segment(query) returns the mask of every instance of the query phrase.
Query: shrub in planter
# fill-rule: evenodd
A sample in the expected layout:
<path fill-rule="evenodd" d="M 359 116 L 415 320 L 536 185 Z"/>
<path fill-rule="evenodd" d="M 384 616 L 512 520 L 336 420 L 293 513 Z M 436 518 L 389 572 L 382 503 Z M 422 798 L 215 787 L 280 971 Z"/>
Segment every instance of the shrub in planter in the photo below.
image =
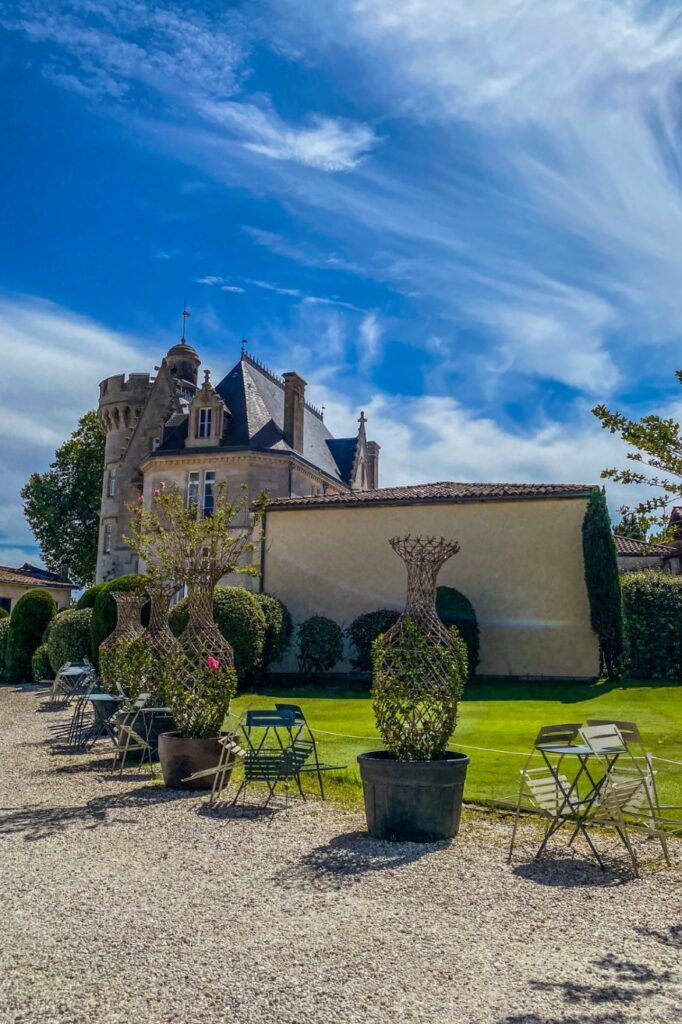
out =
<path fill-rule="evenodd" d="M 91 621 L 93 612 L 91 608 L 71 609 L 52 620 L 48 633 L 46 645 L 52 670 L 56 674 L 64 663 L 69 661 L 78 662 L 90 657 L 91 647 Z"/>
<path fill-rule="evenodd" d="M 343 632 L 340 626 L 332 620 L 323 616 L 313 616 L 299 624 L 297 632 L 298 656 L 298 662 L 301 673 L 307 676 L 331 670 L 343 655 Z"/>
<path fill-rule="evenodd" d="M 110 647 L 103 649 L 100 656 L 100 670 L 103 683 L 110 693 L 117 694 L 120 688 L 132 704 L 143 692 L 152 694 L 150 706 L 165 706 L 164 688 L 165 690 L 164 667 L 144 634 L 131 640 L 119 639 Z"/>
<path fill-rule="evenodd" d="M 281 660 L 289 649 L 293 632 L 293 622 L 288 609 L 280 599 L 264 592 L 256 595 L 265 618 L 266 626 L 266 631 L 261 664 L 265 671 L 270 664 Z"/>
<path fill-rule="evenodd" d="M 257 595 L 241 587 L 216 586 L 214 594 L 213 609 L 214 619 L 222 635 L 233 648 L 236 671 L 239 679 L 243 679 L 261 666 L 267 631 L 267 622 Z M 169 625 L 175 636 L 179 637 L 187 625 L 188 617 L 188 599 L 184 598 L 173 608 L 169 617 Z"/>
<path fill-rule="evenodd" d="M 475 612 L 471 603 L 466 596 L 454 588 L 441 586 L 436 589 L 436 610 L 440 619 L 447 628 L 455 627 L 466 644 L 468 659 L 468 678 L 471 679 L 474 675 L 479 662 L 479 650 L 480 646 L 479 629 Z"/>
<path fill-rule="evenodd" d="M 621 583 L 624 617 L 625 653 L 629 674 L 635 678 L 662 678 L 682 680 L 682 577 L 661 571 L 646 570 L 624 574 Z"/>
<path fill-rule="evenodd" d="M 5 673 L 7 639 L 9 631 L 10 622 L 9 617 L 0 619 L 0 682 L 4 681 Z"/>
<path fill-rule="evenodd" d="M 369 672 L 372 668 L 372 645 L 376 638 L 387 631 L 398 620 L 400 612 L 390 609 L 378 609 L 363 614 L 354 619 L 347 630 L 348 637 L 356 651 L 355 657 L 351 659 L 352 666 L 355 670 Z"/>
<path fill-rule="evenodd" d="M 146 576 L 138 574 L 128 574 L 102 585 L 96 596 L 92 611 L 91 626 L 91 653 L 94 666 L 99 669 L 99 646 L 110 634 L 116 626 L 117 618 L 117 608 L 111 593 L 117 591 L 130 591 L 141 594 L 145 593 L 146 583 Z M 142 621 L 145 626 L 149 623 L 149 603 L 143 610 Z"/>
<path fill-rule="evenodd" d="M 32 679 L 31 660 L 34 652 L 41 642 L 44 631 L 56 612 L 56 606 L 53 598 L 46 589 L 36 588 L 26 592 L 17 602 L 12 611 L 6 651 L 6 675 L 9 682 L 22 682 Z"/>
<path fill-rule="evenodd" d="M 80 610 L 88 608 L 93 608 L 98 594 L 109 585 L 105 582 L 103 583 L 95 584 L 84 591 L 83 593 L 76 603 L 76 608 Z"/>
<path fill-rule="evenodd" d="M 48 644 L 42 643 L 34 652 L 31 663 L 32 669 L 32 679 L 36 682 L 53 679 L 54 675 L 51 665 L 48 652 Z"/>

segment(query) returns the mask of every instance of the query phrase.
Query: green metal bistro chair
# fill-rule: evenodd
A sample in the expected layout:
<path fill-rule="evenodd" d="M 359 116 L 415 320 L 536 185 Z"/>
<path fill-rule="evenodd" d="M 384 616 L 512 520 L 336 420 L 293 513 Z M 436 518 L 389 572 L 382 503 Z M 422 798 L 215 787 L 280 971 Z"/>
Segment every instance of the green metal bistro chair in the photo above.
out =
<path fill-rule="evenodd" d="M 318 782 L 321 800 L 325 799 L 322 775 L 324 771 L 340 770 L 346 767 L 345 765 L 333 765 L 321 762 L 319 758 L 316 740 L 303 711 L 299 705 L 287 703 L 275 703 L 275 710 L 280 711 L 291 711 L 294 716 L 294 730 L 296 738 L 303 737 L 312 744 L 312 763 L 303 765 L 301 773 L 316 773 Z"/>
<path fill-rule="evenodd" d="M 244 740 L 243 778 L 231 805 L 236 806 L 241 795 L 244 809 L 246 789 L 253 784 L 264 784 L 268 793 L 261 808 L 267 808 L 279 785 L 283 785 L 285 790 L 285 802 L 287 806 L 291 783 L 295 783 L 301 797 L 305 801 L 305 795 L 301 786 L 300 775 L 313 750 L 313 744 L 308 740 L 301 739 L 297 732 L 295 714 L 290 710 L 256 710 L 247 712 L 245 720 L 241 727 Z"/>

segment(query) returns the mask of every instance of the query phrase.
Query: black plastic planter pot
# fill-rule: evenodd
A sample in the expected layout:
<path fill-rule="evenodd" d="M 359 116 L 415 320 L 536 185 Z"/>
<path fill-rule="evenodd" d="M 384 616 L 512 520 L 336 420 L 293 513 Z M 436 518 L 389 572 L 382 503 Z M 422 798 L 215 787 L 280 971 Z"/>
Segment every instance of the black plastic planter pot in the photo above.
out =
<path fill-rule="evenodd" d="M 391 757 L 387 751 L 376 751 L 359 755 L 358 760 L 364 792 L 365 807 L 369 834 L 377 839 L 422 842 L 453 838 L 458 832 L 466 773 L 469 761 L 468 756 L 457 752 L 447 752 L 438 760 L 411 762 L 399 761 Z"/>
<path fill-rule="evenodd" d="M 216 767 L 219 761 L 222 749 L 217 737 L 195 738 L 186 738 L 175 732 L 167 732 L 160 735 L 158 740 L 159 756 L 165 786 L 171 788 L 212 789 L 215 776 L 210 775 L 189 783 L 181 781 L 197 772 Z"/>

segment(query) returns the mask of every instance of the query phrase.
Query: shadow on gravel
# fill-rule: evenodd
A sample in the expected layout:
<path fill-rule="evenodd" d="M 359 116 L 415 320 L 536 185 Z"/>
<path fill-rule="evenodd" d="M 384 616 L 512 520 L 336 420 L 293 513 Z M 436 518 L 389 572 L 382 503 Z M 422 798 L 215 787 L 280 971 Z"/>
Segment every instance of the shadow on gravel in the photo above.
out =
<path fill-rule="evenodd" d="M 623 885 L 635 879 L 629 864 L 621 866 L 616 864 L 607 864 L 606 869 L 601 869 L 597 864 L 586 859 L 561 856 L 546 856 L 514 867 L 513 872 L 516 876 L 542 885 L 560 888 L 588 887 L 605 888 Z"/>
<path fill-rule="evenodd" d="M 661 1020 L 667 1019 L 660 1015 L 666 1008 L 658 1003 L 655 1017 L 648 1017 L 646 1002 L 661 994 L 671 1009 L 678 996 L 679 976 L 675 977 L 669 970 L 659 970 L 648 965 L 609 954 L 591 964 L 596 980 L 589 982 L 568 980 L 560 981 L 531 981 L 530 988 L 539 993 L 558 993 L 565 1006 L 565 1011 L 549 1016 L 536 1013 L 509 1015 L 499 1020 L 496 1024 L 623 1024 L 652 1019 Z M 672 983 L 674 990 L 665 991 Z"/>
<path fill-rule="evenodd" d="M 366 833 L 355 831 L 334 837 L 329 842 L 315 848 L 301 858 L 298 865 L 290 866 L 273 876 L 274 880 L 284 888 L 311 884 L 326 888 L 339 888 L 357 881 L 363 876 L 371 873 L 395 870 L 407 866 L 436 851 L 446 849 L 450 842 L 420 843 L 382 842 L 369 838 Z"/>
<path fill-rule="evenodd" d="M 19 808 L 0 808 L 0 835 L 22 835 L 26 841 L 38 841 L 73 828 L 91 829 L 127 822 L 134 823 L 138 819 L 123 815 L 127 811 L 137 811 L 147 805 L 163 802 L 169 803 L 195 796 L 194 793 L 166 789 L 160 786 L 145 786 L 129 792 L 92 798 L 82 805 L 74 806 L 51 807 L 37 804 Z"/>

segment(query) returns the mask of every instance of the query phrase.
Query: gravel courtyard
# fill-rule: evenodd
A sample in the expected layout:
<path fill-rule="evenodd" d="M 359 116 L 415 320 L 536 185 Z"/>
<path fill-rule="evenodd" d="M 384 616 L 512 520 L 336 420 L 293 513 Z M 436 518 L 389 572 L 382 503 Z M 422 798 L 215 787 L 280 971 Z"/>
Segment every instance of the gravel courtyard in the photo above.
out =
<path fill-rule="evenodd" d="M 623 1022 L 674 1024 L 682 1017 L 682 842 L 671 842 L 676 868 L 662 869 L 655 844 L 637 841 L 644 864 L 642 880 L 631 880 L 617 848 L 605 873 L 557 841 L 547 861 L 532 863 L 533 826 L 525 824 L 514 867 L 505 862 L 510 824 L 469 813 L 461 835 L 452 845 L 379 844 L 365 838 L 361 816 L 312 802 L 266 818 L 206 815 L 200 798 L 163 790 L 132 770 L 122 780 L 108 775 L 105 743 L 85 756 L 63 755 L 54 744 L 69 712 L 38 712 L 40 695 L 0 688 L 0 1021 L 45 1024 L 115 1024 L 173 1022 L 180 1024 L 423 1024 L 619 1024 Z"/>

